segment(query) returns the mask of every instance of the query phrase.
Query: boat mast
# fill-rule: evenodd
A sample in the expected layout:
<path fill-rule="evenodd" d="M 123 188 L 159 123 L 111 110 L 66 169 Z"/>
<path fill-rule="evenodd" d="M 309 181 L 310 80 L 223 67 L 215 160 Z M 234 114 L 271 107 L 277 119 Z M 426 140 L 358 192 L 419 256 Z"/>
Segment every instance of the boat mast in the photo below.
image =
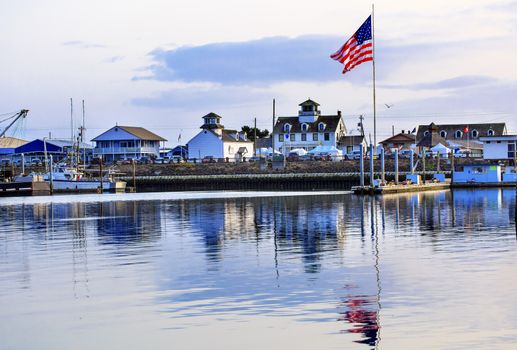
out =
<path fill-rule="evenodd" d="M 70 162 L 73 163 L 74 149 L 74 143 L 75 145 L 74 139 L 73 120 L 73 101 L 71 97 L 70 100 L 70 119 L 71 137 L 71 141 Z"/>
<path fill-rule="evenodd" d="M 86 131 L 85 124 L 85 107 L 84 98 L 82 101 L 82 124 L 80 133 L 81 137 L 81 143 L 84 143 L 85 141 L 85 129 Z M 86 166 L 86 150 L 87 149 L 83 148 L 83 165 Z"/>

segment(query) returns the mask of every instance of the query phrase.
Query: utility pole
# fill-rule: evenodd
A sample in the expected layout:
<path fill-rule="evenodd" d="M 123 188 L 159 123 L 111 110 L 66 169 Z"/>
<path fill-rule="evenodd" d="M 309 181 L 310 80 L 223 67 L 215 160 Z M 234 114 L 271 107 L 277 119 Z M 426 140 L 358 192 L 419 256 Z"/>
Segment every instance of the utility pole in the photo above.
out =
<path fill-rule="evenodd" d="M 363 122 L 364 118 L 363 115 L 360 115 L 359 118 L 360 122 L 359 123 L 361 134 L 361 136 L 365 137 L 364 136 L 364 131 Z"/>
<path fill-rule="evenodd" d="M 255 116 L 254 121 L 254 154 L 255 158 L 257 154 L 256 150 L 257 146 L 256 138 L 257 140 L 257 121 Z"/>
<path fill-rule="evenodd" d="M 274 130 L 275 124 L 276 110 L 276 103 L 275 99 L 273 99 L 272 114 L 272 130 L 271 134 L 272 148 L 272 157 L 274 157 L 275 145 Z"/>
<path fill-rule="evenodd" d="M 70 100 L 70 109 L 71 125 L 70 123 L 71 131 L 71 140 L 73 146 L 74 141 L 74 137 L 73 120 L 73 101 L 71 97 Z"/>

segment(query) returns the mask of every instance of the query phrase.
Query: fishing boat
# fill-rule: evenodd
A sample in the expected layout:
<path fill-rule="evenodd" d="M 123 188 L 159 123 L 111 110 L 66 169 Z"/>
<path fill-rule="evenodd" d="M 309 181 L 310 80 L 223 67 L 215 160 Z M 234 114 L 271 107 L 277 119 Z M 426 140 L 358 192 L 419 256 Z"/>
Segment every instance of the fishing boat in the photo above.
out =
<path fill-rule="evenodd" d="M 113 176 L 109 171 L 102 179 L 89 179 L 85 177 L 83 173 L 73 168 L 59 166 L 44 174 L 43 179 L 51 184 L 53 190 L 56 191 L 102 191 L 124 191 L 126 187 L 126 182 L 117 180 Z"/>

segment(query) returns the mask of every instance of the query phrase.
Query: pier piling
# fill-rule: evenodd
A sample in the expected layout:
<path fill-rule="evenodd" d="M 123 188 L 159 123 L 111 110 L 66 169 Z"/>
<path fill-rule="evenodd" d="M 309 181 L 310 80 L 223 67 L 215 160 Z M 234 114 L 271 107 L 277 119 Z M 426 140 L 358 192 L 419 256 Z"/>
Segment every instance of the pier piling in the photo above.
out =
<path fill-rule="evenodd" d="M 385 183 L 385 152 L 383 147 L 381 150 L 381 179 L 382 183 Z"/>
<path fill-rule="evenodd" d="M 395 170 L 394 168 L 395 174 L 395 184 L 398 185 L 399 181 L 399 164 L 398 153 L 398 149 L 396 149 L 394 153 L 394 164 Z"/>
<path fill-rule="evenodd" d="M 363 187 L 365 183 L 364 182 L 364 150 L 362 146 L 361 145 L 360 152 L 359 166 L 360 170 L 360 186 L 362 186 Z"/>
<path fill-rule="evenodd" d="M 374 163 L 373 144 L 370 144 L 369 148 L 370 162 L 370 185 L 373 189 L 374 185 Z"/>
<path fill-rule="evenodd" d="M 410 172 L 412 176 L 414 173 L 414 152 L 412 149 L 410 152 L 410 164 L 409 162 L 410 168 Z"/>

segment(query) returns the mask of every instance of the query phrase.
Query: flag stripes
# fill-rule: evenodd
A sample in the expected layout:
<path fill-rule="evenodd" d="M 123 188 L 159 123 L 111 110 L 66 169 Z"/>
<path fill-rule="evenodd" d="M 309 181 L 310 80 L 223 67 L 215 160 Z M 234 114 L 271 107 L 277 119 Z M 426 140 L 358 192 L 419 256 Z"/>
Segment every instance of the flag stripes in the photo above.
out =
<path fill-rule="evenodd" d="M 361 26 L 355 34 L 336 52 L 329 57 L 343 64 L 344 65 L 343 74 L 344 74 L 360 64 L 369 61 L 373 61 L 373 44 L 371 26 L 371 15 Z"/>

